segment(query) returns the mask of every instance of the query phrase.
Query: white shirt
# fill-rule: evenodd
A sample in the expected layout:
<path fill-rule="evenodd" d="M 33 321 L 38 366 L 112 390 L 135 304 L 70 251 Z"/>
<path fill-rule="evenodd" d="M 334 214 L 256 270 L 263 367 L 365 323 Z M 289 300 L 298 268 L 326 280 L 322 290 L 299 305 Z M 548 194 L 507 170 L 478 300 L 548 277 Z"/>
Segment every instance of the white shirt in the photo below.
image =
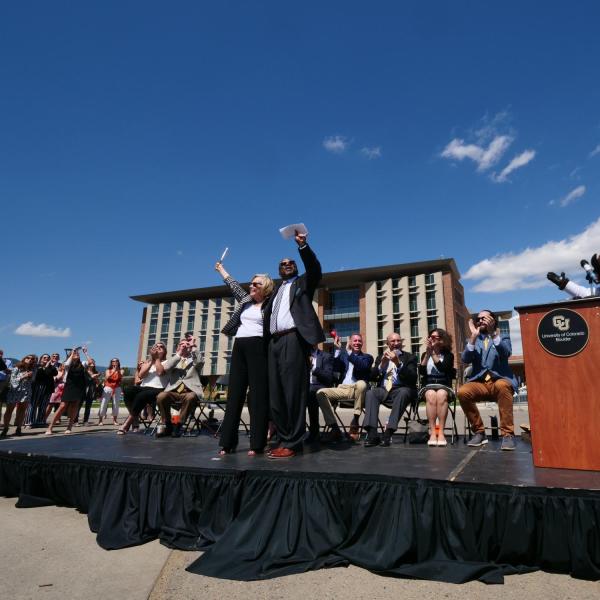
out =
<path fill-rule="evenodd" d="M 243 310 L 240 317 L 240 325 L 236 334 L 236 338 L 257 337 L 263 337 L 263 318 L 261 308 L 258 304 L 253 303 L 247 305 Z"/>
<path fill-rule="evenodd" d="M 166 373 L 160 376 L 157 374 L 155 365 L 153 363 L 145 377 L 141 380 L 139 385 L 143 387 L 147 387 L 161 389 L 165 388 L 169 380 L 169 375 Z M 167 361 L 163 361 L 163 366 Z"/>
<path fill-rule="evenodd" d="M 291 285 L 297 277 L 293 277 L 283 282 L 281 287 L 283 287 L 281 301 L 277 315 L 276 324 L 276 331 L 284 331 L 296 327 L 296 325 L 290 311 L 290 299 Z"/>

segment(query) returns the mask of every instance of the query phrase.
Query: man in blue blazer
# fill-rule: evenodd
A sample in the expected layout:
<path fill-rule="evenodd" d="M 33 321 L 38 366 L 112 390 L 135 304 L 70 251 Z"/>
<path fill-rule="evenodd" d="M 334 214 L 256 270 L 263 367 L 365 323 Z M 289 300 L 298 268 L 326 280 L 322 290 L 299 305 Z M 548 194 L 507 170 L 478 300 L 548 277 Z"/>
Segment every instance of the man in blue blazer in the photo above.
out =
<path fill-rule="evenodd" d="M 354 413 L 350 428 L 350 437 L 356 441 L 359 436 L 359 418 L 364 407 L 365 397 L 373 363 L 373 356 L 362 352 L 363 339 L 361 334 L 355 333 L 350 336 L 344 349 L 338 335 L 333 342 L 336 347 L 335 356 L 341 376 L 341 383 L 335 388 L 325 388 L 317 391 L 317 397 L 326 425 L 331 428 L 331 441 L 336 441 L 342 438 L 332 406 L 332 402 L 347 401 L 352 401 L 354 405 Z"/>
<path fill-rule="evenodd" d="M 469 320 L 471 335 L 462 354 L 462 362 L 472 365 L 471 378 L 458 389 L 458 398 L 474 434 L 468 445 L 477 447 L 487 443 L 484 425 L 476 404 L 479 401 L 493 401 L 498 404 L 500 417 L 500 428 L 502 436 L 502 450 L 514 450 L 513 394 L 517 385 L 508 363 L 512 350 L 510 337 L 499 335 L 496 316 L 491 310 L 481 310 L 475 321 Z"/>

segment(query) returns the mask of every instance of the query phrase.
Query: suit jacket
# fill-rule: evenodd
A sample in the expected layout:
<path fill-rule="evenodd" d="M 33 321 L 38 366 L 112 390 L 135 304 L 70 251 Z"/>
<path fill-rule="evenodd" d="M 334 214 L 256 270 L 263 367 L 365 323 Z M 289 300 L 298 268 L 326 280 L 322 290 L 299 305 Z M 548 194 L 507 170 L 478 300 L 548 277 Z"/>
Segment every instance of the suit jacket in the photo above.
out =
<path fill-rule="evenodd" d="M 305 267 L 305 273 L 297 277 L 291 285 L 290 296 L 290 311 L 299 334 L 310 346 L 324 341 L 325 337 L 322 327 L 312 305 L 313 295 L 322 276 L 321 266 L 315 254 L 309 246 L 306 244 L 299 249 L 299 253 Z M 270 329 L 270 320 L 274 299 L 281 286 L 281 282 L 277 287 L 268 301 L 263 314 L 264 337 L 268 340 L 271 336 Z"/>
<path fill-rule="evenodd" d="M 443 359 L 436 366 L 437 370 L 441 372 L 443 377 L 436 378 L 427 374 L 427 366 L 419 363 L 418 370 L 421 377 L 421 384 L 424 386 L 430 384 L 441 384 L 450 387 L 452 386 L 452 381 L 456 376 L 456 370 L 454 367 L 454 357 L 452 352 L 447 351 L 442 353 Z M 426 354 L 425 353 L 421 354 L 421 362 Z"/>
<path fill-rule="evenodd" d="M 246 306 L 253 303 L 251 296 L 246 292 L 236 280 L 231 277 L 227 277 L 225 280 L 225 284 L 229 287 L 237 303 L 237 304 L 230 318 L 221 331 L 224 334 L 230 337 L 235 336 L 241 323 L 241 314 Z M 261 310 L 264 319 L 265 303 L 261 304 Z"/>
<path fill-rule="evenodd" d="M 484 349 L 484 336 L 479 335 L 476 340 L 472 352 L 466 347 L 462 354 L 462 362 L 472 365 L 472 373 L 468 381 L 474 381 L 481 380 L 488 370 L 494 378 L 501 378 L 510 381 L 514 389 L 517 390 L 517 383 L 507 361 L 512 353 L 512 349 L 510 338 L 505 335 L 501 337 L 500 343 L 496 346 L 490 338 L 490 341 L 487 350 Z"/>
<path fill-rule="evenodd" d="M 368 383 L 372 377 L 371 369 L 374 360 L 372 355 L 360 352 L 358 353 L 348 353 L 346 348 L 341 348 L 340 353 L 336 360 L 338 364 L 337 369 L 340 373 L 340 384 L 344 379 L 350 363 L 353 365 L 353 375 L 356 380 L 363 380 Z"/>
<path fill-rule="evenodd" d="M 416 389 L 417 377 L 417 359 L 415 355 L 402 351 L 399 357 L 399 359 L 402 365 L 397 374 L 399 380 L 399 384 L 394 384 L 394 387 L 408 387 Z M 381 373 L 379 367 L 384 355 L 379 355 L 376 360 L 372 372 L 372 379 L 376 381 L 378 386 L 382 385 L 384 381 L 384 377 L 385 373 Z"/>
<path fill-rule="evenodd" d="M 175 391 L 180 384 L 182 383 L 199 398 L 203 398 L 203 388 L 200 380 L 200 376 L 204 362 L 203 355 L 193 352 L 190 358 L 192 359 L 187 365 L 185 369 L 180 368 L 177 366 L 181 359 L 179 355 L 175 354 L 164 363 L 165 369 L 169 376 L 169 382 L 165 388 L 165 392 Z"/>
<path fill-rule="evenodd" d="M 316 359 L 316 365 L 312 374 L 317 380 L 318 384 L 311 383 L 311 385 L 316 385 L 320 387 L 330 387 L 333 385 L 334 375 L 334 358 L 330 353 L 319 350 L 318 349 Z"/>

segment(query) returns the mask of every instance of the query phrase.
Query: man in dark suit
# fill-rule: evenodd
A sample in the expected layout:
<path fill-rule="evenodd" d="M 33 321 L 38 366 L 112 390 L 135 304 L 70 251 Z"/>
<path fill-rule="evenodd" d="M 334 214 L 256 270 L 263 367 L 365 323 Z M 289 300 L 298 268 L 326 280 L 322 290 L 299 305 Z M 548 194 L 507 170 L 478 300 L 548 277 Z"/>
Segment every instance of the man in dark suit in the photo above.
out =
<path fill-rule="evenodd" d="M 516 381 L 508 364 L 508 360 L 512 352 L 512 348 L 509 336 L 498 334 L 496 314 L 489 310 L 481 310 L 475 321 L 469 320 L 471 335 L 462 354 L 462 362 L 472 366 L 471 375 L 467 382 L 460 387 L 457 393 L 460 403 L 474 433 L 468 445 L 477 447 L 487 444 L 485 428 L 476 404 L 479 401 L 492 401 L 498 404 L 500 419 L 500 428 L 502 436 L 502 450 L 514 450 L 513 394 L 517 387 Z"/>
<path fill-rule="evenodd" d="M 309 434 L 305 441 L 311 443 L 319 441 L 319 405 L 316 396 L 318 390 L 329 387 L 333 384 L 334 374 L 334 361 L 333 357 L 330 353 L 321 351 L 316 345 L 310 355 L 310 381 L 307 405 L 309 421 Z"/>
<path fill-rule="evenodd" d="M 268 341 L 269 394 L 271 415 L 279 436 L 280 446 L 272 450 L 267 456 L 274 459 L 293 457 L 301 447 L 305 431 L 305 419 L 309 380 L 309 357 L 312 347 L 325 339 L 321 325 L 312 305 L 314 293 L 322 275 L 321 266 L 316 256 L 306 241 L 306 234 L 296 233 L 295 238 L 306 273 L 300 276 L 294 260 L 288 258 L 280 260 L 279 273 L 282 281 L 269 300 L 264 313 L 264 336 Z"/>
<path fill-rule="evenodd" d="M 379 445 L 390 446 L 393 433 L 397 428 L 399 422 L 409 403 L 417 397 L 417 357 L 402 350 L 403 341 L 398 333 L 392 333 L 387 336 L 387 343 L 388 347 L 382 355 L 377 358 L 373 370 L 373 377 L 378 383 L 377 387 L 368 391 L 365 400 L 365 415 L 363 426 L 367 432 L 365 447 L 371 447 Z M 380 404 L 390 407 L 391 411 L 382 440 L 377 433 L 378 418 Z"/>

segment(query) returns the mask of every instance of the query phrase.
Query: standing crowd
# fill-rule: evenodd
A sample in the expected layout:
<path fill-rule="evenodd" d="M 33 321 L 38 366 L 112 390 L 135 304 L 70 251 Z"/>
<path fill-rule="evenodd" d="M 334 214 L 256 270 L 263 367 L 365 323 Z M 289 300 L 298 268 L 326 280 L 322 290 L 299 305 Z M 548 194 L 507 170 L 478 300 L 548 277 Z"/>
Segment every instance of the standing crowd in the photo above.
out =
<path fill-rule="evenodd" d="M 119 407 L 122 395 L 121 382 L 123 375 L 119 360 L 115 358 L 102 376 L 98 371 L 94 359 L 88 355 L 86 347 L 73 349 L 63 364 L 59 354 L 42 354 L 39 358 L 33 354 L 29 354 L 13 364 L 11 360 L 4 357 L 4 351 L 0 349 L 0 413 L 2 421 L 1 438 L 9 434 L 11 422 L 14 413 L 14 435 L 21 436 L 24 429 L 47 427 L 46 434 L 51 435 L 65 412 L 67 417 L 67 427 L 65 433 L 71 433 L 73 425 L 92 425 L 90 418 L 93 401 L 100 401 L 98 425 L 102 425 L 109 405 L 111 403 L 113 424 L 118 424 Z M 80 357 L 81 349 L 86 359 L 82 361 Z"/>

